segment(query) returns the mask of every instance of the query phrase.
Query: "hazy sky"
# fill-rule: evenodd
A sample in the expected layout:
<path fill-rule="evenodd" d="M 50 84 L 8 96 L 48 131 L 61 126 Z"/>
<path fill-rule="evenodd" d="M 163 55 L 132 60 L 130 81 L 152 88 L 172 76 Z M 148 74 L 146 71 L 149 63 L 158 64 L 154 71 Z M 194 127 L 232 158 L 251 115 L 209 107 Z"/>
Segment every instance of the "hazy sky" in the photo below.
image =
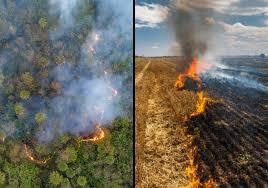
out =
<path fill-rule="evenodd" d="M 211 53 L 223 55 L 256 55 L 262 53 L 268 54 L 268 0 L 214 0 L 213 3 L 207 4 L 201 3 L 209 0 L 194 0 L 188 1 L 182 0 L 135 0 L 135 27 L 136 31 L 135 35 L 136 43 L 136 55 L 154 56 L 171 55 L 180 55 L 178 54 L 174 54 L 171 49 L 179 46 L 174 39 L 174 34 L 166 20 L 170 14 L 170 9 L 171 5 L 174 5 L 174 1 L 177 3 L 187 2 L 191 8 L 202 8 L 212 12 L 212 17 L 217 32 L 214 33 L 211 37 L 212 48 L 208 51 Z"/>

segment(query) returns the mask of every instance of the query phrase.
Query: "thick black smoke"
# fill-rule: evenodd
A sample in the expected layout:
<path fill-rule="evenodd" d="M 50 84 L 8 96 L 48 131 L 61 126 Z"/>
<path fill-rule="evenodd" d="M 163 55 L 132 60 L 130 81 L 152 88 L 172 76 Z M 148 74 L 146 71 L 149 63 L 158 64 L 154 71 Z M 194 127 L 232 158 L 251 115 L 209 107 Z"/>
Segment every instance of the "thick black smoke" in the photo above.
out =
<path fill-rule="evenodd" d="M 181 53 L 185 60 L 190 62 L 194 57 L 200 57 L 204 56 L 207 51 L 209 47 L 209 41 L 212 29 L 214 23 L 214 19 L 212 17 L 212 11 L 205 7 L 211 7 L 208 5 L 213 4 L 213 0 L 197 0 L 193 1 L 185 0 L 175 0 L 171 2 L 169 22 L 171 24 L 171 28 L 174 30 L 177 44 L 180 46 L 179 50 L 175 49 L 177 53 Z"/>

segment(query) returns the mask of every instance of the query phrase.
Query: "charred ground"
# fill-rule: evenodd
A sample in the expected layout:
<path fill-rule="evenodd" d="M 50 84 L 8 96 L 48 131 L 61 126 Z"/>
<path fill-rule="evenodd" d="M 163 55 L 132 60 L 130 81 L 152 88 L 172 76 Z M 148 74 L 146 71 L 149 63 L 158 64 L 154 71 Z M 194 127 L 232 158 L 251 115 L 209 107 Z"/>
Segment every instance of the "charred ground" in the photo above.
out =
<path fill-rule="evenodd" d="M 136 86 L 136 150 L 136 170 L 137 176 L 136 183 L 141 187 L 145 186 L 166 187 L 166 186 L 183 187 L 186 185 L 213 185 L 215 181 L 222 187 L 264 187 L 268 185 L 267 172 L 267 159 L 268 155 L 267 150 L 267 92 L 254 88 L 246 87 L 242 84 L 231 79 L 219 79 L 201 76 L 204 89 L 207 95 L 219 101 L 215 103 L 209 103 L 206 108 L 205 112 L 198 116 L 184 121 L 184 117 L 192 113 L 195 109 L 195 105 L 197 98 L 195 91 L 185 90 L 178 91 L 174 86 L 177 75 L 183 71 L 183 67 L 180 58 L 139 58 L 136 62 L 136 77 L 145 65 L 149 62 L 151 62 L 143 76 L 142 80 Z M 155 130 L 149 131 L 156 136 L 149 138 L 146 134 L 148 123 L 152 117 L 151 110 L 158 114 L 162 111 L 157 105 L 150 109 L 150 99 L 162 97 L 157 101 L 165 109 L 158 119 L 168 117 L 170 123 L 166 123 L 163 129 L 169 130 L 169 134 L 164 138 L 162 143 L 154 144 L 149 145 L 159 133 L 160 129 L 155 127 Z M 262 73 L 258 73 L 260 78 L 259 80 L 264 80 L 263 85 L 267 84 L 267 61 L 254 58 L 244 59 L 238 58 L 240 63 L 245 62 L 251 67 L 262 66 Z M 156 170 L 152 172 L 146 171 L 144 167 L 150 160 L 154 161 L 149 168 Z M 161 174 L 160 178 L 156 181 L 149 181 L 148 177 L 153 176 L 157 179 L 157 174 Z M 195 171 L 199 182 L 192 182 L 193 171 Z M 159 147 L 166 152 L 166 156 L 159 154 Z M 172 147 L 176 148 L 170 156 L 168 154 Z M 239 64 L 235 58 L 227 60 Z M 158 92 L 153 92 L 153 88 L 158 85 Z M 148 147 L 151 148 L 151 156 L 148 155 Z M 164 170 L 166 168 L 172 169 L 173 173 Z M 263 61 L 259 64 L 254 63 L 256 61 Z M 181 168 L 175 170 L 174 165 Z M 196 154 L 192 155 L 194 149 Z M 156 162 L 161 159 L 159 164 Z"/>

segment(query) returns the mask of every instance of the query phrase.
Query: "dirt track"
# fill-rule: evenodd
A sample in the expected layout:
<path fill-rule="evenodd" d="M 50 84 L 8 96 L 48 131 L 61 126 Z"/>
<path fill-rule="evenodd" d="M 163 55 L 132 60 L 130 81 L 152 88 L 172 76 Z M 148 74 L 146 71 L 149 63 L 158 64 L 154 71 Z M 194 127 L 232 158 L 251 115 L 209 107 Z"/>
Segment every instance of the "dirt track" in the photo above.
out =
<path fill-rule="evenodd" d="M 261 116 L 240 109 L 238 104 L 229 101 L 225 101 L 220 104 L 214 104 L 208 105 L 205 113 L 198 117 L 192 119 L 185 123 L 182 123 L 182 118 L 191 113 L 195 108 L 196 96 L 194 92 L 190 91 L 176 91 L 173 86 L 177 75 L 182 69 L 179 62 L 171 59 L 159 59 L 154 58 L 136 62 L 136 77 L 140 79 L 135 86 L 136 94 L 136 161 L 136 187 L 185 187 L 190 182 L 185 173 L 185 169 L 188 163 L 187 150 L 187 135 L 182 131 L 183 127 L 187 128 L 188 135 L 197 132 L 196 144 L 198 147 L 198 154 L 196 160 L 198 164 L 198 172 L 201 182 L 204 182 L 211 178 L 217 181 L 221 187 L 268 187 L 268 133 L 266 113 Z M 243 102 L 246 106 L 249 101 L 246 97 Z M 147 61 L 152 61 L 149 65 Z"/>

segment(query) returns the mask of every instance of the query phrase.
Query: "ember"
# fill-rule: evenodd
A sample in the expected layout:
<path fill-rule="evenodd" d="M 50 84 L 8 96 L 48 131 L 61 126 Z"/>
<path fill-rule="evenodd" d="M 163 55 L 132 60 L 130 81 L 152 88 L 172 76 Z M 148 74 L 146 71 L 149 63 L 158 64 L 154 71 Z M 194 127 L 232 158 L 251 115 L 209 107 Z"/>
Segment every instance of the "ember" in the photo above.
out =
<path fill-rule="evenodd" d="M 25 144 L 24 145 L 24 149 L 27 159 L 29 159 L 29 160 L 34 162 L 38 164 L 46 164 L 49 159 L 41 160 L 36 159 L 29 150 L 28 146 Z"/>
<path fill-rule="evenodd" d="M 93 135 L 84 136 L 79 139 L 78 142 L 91 142 L 89 141 L 93 142 L 103 139 L 105 137 L 105 133 L 104 130 L 99 126 L 101 125 L 97 125 L 96 128 L 96 132 L 93 133 Z"/>

